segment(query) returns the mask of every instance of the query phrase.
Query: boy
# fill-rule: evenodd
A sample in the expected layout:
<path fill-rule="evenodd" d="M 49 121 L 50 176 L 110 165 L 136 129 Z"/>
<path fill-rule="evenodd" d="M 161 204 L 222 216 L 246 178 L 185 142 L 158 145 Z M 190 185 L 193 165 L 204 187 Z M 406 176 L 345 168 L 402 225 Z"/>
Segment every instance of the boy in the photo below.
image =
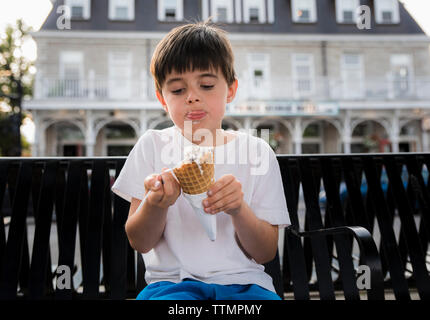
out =
<path fill-rule="evenodd" d="M 146 267 L 145 281 L 149 284 L 136 299 L 278 299 L 270 276 L 264 272 L 263 264 L 273 259 L 276 253 L 278 240 L 278 228 L 290 225 L 279 167 L 275 154 L 264 140 L 241 132 L 223 131 L 221 127 L 226 105 L 234 99 L 238 85 L 233 66 L 233 53 L 229 42 L 223 31 L 207 23 L 196 23 L 178 27 L 170 31 L 157 46 L 151 61 L 151 72 L 155 80 L 156 96 L 174 123 L 173 127 L 162 130 L 148 130 L 139 140 L 129 155 L 121 172 L 112 189 L 116 193 L 131 202 L 129 214 L 125 228 L 131 246 L 143 255 Z M 206 213 L 216 215 L 217 223 L 217 237 L 215 241 L 210 241 L 196 218 L 190 205 L 181 194 L 180 186 L 172 174 L 164 171 L 180 162 L 183 142 L 215 147 L 215 182 L 209 190 L 202 204 Z M 257 150 L 266 155 L 264 172 L 255 171 L 250 163 Z M 152 190 L 139 212 L 135 212 L 148 190 Z"/>

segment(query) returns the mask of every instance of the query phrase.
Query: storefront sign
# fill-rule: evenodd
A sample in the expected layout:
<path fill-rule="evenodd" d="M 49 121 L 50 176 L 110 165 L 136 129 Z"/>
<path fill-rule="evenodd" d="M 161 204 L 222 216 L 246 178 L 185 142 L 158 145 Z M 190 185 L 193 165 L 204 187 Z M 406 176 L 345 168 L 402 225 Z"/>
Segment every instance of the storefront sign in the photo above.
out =
<path fill-rule="evenodd" d="M 339 108 L 337 104 L 332 102 L 319 102 L 295 101 L 250 101 L 248 102 L 243 102 L 236 104 L 229 104 L 226 109 L 226 113 L 231 116 L 266 116 L 270 115 L 283 116 L 313 116 L 328 115 L 333 116 L 338 114 Z"/>

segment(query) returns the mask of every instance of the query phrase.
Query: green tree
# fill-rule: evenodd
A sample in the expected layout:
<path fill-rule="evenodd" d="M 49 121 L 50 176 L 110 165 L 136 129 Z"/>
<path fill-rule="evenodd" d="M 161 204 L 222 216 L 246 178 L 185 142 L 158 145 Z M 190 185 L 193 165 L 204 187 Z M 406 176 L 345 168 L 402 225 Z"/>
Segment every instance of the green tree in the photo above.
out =
<path fill-rule="evenodd" d="M 14 26 L 9 25 L 1 36 L 0 41 L 0 105 L 7 106 L 6 110 L 0 111 L 0 151 L 2 156 L 21 156 L 22 152 L 22 141 L 20 129 L 23 120 L 25 116 L 22 111 L 22 102 L 25 96 L 32 96 L 33 78 L 30 72 L 33 62 L 26 58 L 23 54 L 23 45 L 30 37 L 31 28 L 27 27 L 22 20 L 18 20 Z"/>

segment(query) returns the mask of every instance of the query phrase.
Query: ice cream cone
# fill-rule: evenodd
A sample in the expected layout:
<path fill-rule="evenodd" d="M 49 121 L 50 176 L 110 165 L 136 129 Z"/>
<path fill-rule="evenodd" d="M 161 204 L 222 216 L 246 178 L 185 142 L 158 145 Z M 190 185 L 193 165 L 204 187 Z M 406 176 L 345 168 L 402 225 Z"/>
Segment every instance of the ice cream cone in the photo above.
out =
<path fill-rule="evenodd" d="M 185 197 L 189 202 L 193 208 L 199 220 L 205 229 L 209 237 L 212 241 L 216 239 L 216 216 L 206 213 L 203 208 L 202 202 L 207 196 L 207 192 L 214 181 L 214 157 L 213 148 L 193 146 L 185 151 L 185 158 L 181 164 L 181 165 L 173 169 L 173 171 L 180 184 Z"/>

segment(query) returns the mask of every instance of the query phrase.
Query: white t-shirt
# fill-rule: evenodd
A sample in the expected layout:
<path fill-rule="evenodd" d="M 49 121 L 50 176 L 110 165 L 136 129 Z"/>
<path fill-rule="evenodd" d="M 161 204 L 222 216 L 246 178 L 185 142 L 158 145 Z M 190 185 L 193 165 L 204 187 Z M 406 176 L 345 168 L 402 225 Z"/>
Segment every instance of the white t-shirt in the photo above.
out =
<path fill-rule="evenodd" d="M 264 271 L 264 267 L 246 256 L 237 243 L 231 216 L 223 212 L 217 213 L 217 236 L 215 241 L 211 241 L 195 215 L 191 206 L 181 194 L 174 205 L 168 208 L 167 221 L 163 235 L 157 245 L 149 252 L 143 255 L 146 268 L 145 280 L 148 284 L 160 281 L 169 281 L 177 283 L 186 278 L 190 278 L 205 282 L 225 285 L 230 284 L 256 284 L 275 292 L 271 277 Z M 241 183 L 245 201 L 258 218 L 283 228 L 290 224 L 279 166 L 274 152 L 264 140 L 235 130 L 236 137 L 226 144 L 215 147 L 215 180 L 226 174 L 232 174 Z M 149 174 L 161 172 L 163 167 L 172 168 L 182 160 L 184 146 L 190 143 L 175 126 L 162 130 L 148 130 L 138 141 L 130 153 L 119 175 L 111 190 L 129 202 L 132 198 L 143 199 L 145 193 L 144 180 Z"/>

